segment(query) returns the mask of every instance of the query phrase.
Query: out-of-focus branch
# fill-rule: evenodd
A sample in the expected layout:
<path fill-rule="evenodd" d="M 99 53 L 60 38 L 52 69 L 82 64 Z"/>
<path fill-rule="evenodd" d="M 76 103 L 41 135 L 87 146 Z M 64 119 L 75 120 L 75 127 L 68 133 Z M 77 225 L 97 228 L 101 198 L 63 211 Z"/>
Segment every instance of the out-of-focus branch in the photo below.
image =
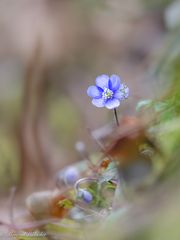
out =
<path fill-rule="evenodd" d="M 50 173 L 50 169 L 45 160 L 42 143 L 42 138 L 40 128 L 43 116 L 43 112 L 45 99 L 46 73 L 46 66 L 43 60 L 43 51 L 41 42 L 38 42 L 34 50 L 32 57 L 27 66 L 25 77 L 24 93 L 22 114 L 20 130 L 20 145 L 22 161 L 21 176 L 21 190 L 24 188 L 28 189 L 36 184 L 36 186 L 40 185 Z"/>

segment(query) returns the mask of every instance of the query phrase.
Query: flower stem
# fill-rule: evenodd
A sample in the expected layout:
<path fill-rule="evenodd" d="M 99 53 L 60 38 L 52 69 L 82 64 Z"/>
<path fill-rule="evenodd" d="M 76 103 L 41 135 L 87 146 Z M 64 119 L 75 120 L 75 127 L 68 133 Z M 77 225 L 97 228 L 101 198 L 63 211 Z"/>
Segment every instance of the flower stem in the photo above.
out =
<path fill-rule="evenodd" d="M 114 113 L 116 121 L 117 126 L 119 126 L 118 116 L 117 115 L 117 111 L 115 107 L 114 109 Z"/>

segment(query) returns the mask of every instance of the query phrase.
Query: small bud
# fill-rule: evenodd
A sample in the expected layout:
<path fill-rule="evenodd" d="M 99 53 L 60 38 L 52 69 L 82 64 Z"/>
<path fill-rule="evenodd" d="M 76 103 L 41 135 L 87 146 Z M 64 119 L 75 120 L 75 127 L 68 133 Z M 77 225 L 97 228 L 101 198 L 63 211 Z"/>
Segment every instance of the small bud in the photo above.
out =
<path fill-rule="evenodd" d="M 75 183 L 79 178 L 79 172 L 77 168 L 73 167 L 68 167 L 68 168 L 64 170 L 63 175 L 63 179 L 66 184 L 71 185 L 75 184 Z"/>
<path fill-rule="evenodd" d="M 78 141 L 77 143 L 76 141 L 75 148 L 79 153 L 80 151 L 80 153 L 85 151 L 85 146 L 84 142 L 80 141 Z"/>
<path fill-rule="evenodd" d="M 89 203 L 93 200 L 93 196 L 92 195 L 89 191 L 81 189 L 80 189 L 78 193 L 78 197 L 81 197 L 85 203 Z"/>

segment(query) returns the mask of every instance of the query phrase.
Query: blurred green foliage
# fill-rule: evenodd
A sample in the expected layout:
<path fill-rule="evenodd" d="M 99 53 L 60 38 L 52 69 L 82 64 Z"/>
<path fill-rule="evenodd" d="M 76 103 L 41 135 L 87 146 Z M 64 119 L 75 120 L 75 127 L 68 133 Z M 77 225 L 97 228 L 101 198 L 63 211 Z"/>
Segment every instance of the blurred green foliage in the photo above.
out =
<path fill-rule="evenodd" d="M 172 0 L 141 0 L 147 9 L 154 10 L 163 9 L 169 4 L 174 1 Z"/>
<path fill-rule="evenodd" d="M 21 98 L 20 89 L 18 85 L 17 88 L 14 88 L 13 95 L 7 93 L 6 98 L 1 98 L 0 103 L 0 166 L 1 164 L 0 171 L 0 193 L 7 193 L 12 186 L 18 184 L 20 175 L 20 161 L 19 150 L 17 144 L 17 137 L 19 129 L 19 123 L 18 123 L 20 115 L 21 107 Z"/>
<path fill-rule="evenodd" d="M 68 97 L 64 96 L 59 96 L 56 98 L 51 98 L 48 103 L 48 117 L 50 126 L 52 129 L 54 133 L 54 135 L 58 143 L 66 148 L 70 148 L 74 146 L 74 144 L 76 141 L 77 133 L 81 126 L 79 125 L 81 124 L 80 119 L 78 112 L 73 103 Z"/>
<path fill-rule="evenodd" d="M 18 182 L 20 174 L 20 169 L 19 154 L 18 154 L 16 142 L 12 135 L 11 135 L 6 132 L 1 130 L 0 133 L 0 165 L 1 163 L 0 172 L 0 193 L 7 192 L 11 187 L 16 185 Z"/>
<path fill-rule="evenodd" d="M 99 8 L 101 8 L 106 5 L 105 1 L 101 0 L 98 1 L 94 0 L 79 0 L 77 1 L 82 7 L 84 6 L 87 10 L 89 12 L 92 10 Z"/>

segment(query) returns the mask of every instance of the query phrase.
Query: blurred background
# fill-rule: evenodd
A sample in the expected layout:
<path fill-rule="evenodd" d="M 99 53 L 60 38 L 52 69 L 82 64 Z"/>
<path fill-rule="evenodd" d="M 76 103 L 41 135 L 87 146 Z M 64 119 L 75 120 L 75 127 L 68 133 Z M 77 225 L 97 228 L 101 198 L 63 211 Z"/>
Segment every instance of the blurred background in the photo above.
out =
<path fill-rule="evenodd" d="M 87 129 L 96 129 L 112 120 L 113 116 L 110 111 L 93 107 L 86 93 L 87 87 L 93 84 L 97 76 L 103 73 L 120 75 L 122 79 L 130 88 L 130 99 L 118 110 L 120 114 L 134 115 L 137 102 L 142 99 L 147 98 L 157 99 L 163 92 L 167 83 L 164 83 L 164 88 L 156 86 L 161 83 L 150 73 L 157 59 L 159 60 L 168 43 L 170 37 L 176 33 L 178 24 L 180 20 L 180 1 L 166 0 L 77 0 L 0 0 L 0 34 L 1 38 L 0 45 L 0 193 L 3 199 L 9 195 L 9 191 L 12 186 L 18 186 L 19 191 L 26 194 L 38 189 L 47 187 L 49 181 L 51 182 L 57 171 L 68 164 L 81 160 L 74 147 L 77 141 L 82 141 L 87 144 L 89 152 L 95 148 L 95 144 L 89 136 Z"/>

